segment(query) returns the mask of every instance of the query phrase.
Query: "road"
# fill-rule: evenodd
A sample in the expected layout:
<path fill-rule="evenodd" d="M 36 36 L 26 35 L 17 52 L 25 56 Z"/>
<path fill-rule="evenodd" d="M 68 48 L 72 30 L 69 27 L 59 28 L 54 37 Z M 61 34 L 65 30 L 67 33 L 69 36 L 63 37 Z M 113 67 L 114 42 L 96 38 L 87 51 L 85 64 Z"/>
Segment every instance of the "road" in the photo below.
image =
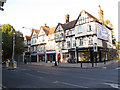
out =
<path fill-rule="evenodd" d="M 5 68 L 3 68 L 2 73 L 2 83 L 4 87 L 11 88 L 117 88 L 119 87 L 118 82 L 118 71 L 120 68 L 118 67 L 118 63 L 114 64 L 112 64 L 106 67 L 96 68 L 87 69 L 75 68 L 69 68 L 51 67 L 40 66 L 30 65 L 19 65 L 17 69 L 18 70 L 9 70 Z"/>

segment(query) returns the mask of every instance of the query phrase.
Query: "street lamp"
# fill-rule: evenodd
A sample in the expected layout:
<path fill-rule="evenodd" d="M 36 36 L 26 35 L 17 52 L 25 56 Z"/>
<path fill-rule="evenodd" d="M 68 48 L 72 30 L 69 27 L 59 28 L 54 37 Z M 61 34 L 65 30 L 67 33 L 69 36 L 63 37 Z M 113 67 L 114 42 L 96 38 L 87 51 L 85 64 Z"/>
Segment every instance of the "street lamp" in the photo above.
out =
<path fill-rule="evenodd" d="M 13 34 L 13 49 L 12 58 L 12 62 L 14 62 L 14 56 L 15 52 L 14 54 L 15 46 L 15 31 Z"/>

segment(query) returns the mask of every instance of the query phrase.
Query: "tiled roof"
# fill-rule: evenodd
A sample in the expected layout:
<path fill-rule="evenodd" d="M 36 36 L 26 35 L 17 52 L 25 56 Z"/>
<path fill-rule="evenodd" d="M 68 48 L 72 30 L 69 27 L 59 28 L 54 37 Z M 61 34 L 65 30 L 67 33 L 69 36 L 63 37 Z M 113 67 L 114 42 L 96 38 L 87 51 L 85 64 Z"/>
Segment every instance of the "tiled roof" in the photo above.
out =
<path fill-rule="evenodd" d="M 31 36 L 25 36 L 27 40 L 30 40 L 31 38 Z"/>
<path fill-rule="evenodd" d="M 38 34 L 40 30 L 34 29 L 32 29 L 32 31 L 31 36 L 33 33 L 33 31 L 35 31 L 37 35 L 38 35 Z"/>
<path fill-rule="evenodd" d="M 73 20 L 73 21 L 63 24 L 61 24 L 62 28 L 65 30 L 69 29 L 74 28 L 75 24 L 76 24 L 76 20 Z"/>
<path fill-rule="evenodd" d="M 56 28 L 57 27 L 53 27 L 51 28 L 45 26 L 41 26 L 46 34 L 46 35 L 53 34 Z"/>
<path fill-rule="evenodd" d="M 51 29 L 50 27 L 49 34 L 53 34 L 55 31 L 56 27 L 52 27 Z"/>
<path fill-rule="evenodd" d="M 50 28 L 45 26 L 41 26 L 41 29 L 42 27 L 46 35 L 50 34 L 49 33 Z"/>

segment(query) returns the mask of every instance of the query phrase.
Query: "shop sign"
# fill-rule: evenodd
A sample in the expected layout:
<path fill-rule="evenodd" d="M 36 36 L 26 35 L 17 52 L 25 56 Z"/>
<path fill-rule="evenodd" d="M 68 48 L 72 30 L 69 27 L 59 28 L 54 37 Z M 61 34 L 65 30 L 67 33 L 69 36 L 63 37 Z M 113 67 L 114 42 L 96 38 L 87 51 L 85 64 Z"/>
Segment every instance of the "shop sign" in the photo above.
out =
<path fill-rule="evenodd" d="M 62 50 L 63 53 L 68 52 L 68 50 Z"/>
<path fill-rule="evenodd" d="M 108 29 L 102 25 L 98 24 L 97 25 L 97 37 L 101 39 L 109 41 L 109 38 Z"/>

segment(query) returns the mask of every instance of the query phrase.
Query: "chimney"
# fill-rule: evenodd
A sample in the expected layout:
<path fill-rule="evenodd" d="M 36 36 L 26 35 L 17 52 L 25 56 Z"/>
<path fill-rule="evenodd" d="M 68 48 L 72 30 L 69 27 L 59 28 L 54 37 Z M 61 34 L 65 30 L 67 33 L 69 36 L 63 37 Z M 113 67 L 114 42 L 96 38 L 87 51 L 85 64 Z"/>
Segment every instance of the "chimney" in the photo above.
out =
<path fill-rule="evenodd" d="M 46 27 L 47 25 L 45 22 L 44 26 Z"/>
<path fill-rule="evenodd" d="M 67 14 L 65 15 L 66 23 L 70 22 L 69 21 L 69 14 Z"/>
<path fill-rule="evenodd" d="M 102 11 L 100 4 L 99 7 L 99 11 L 98 12 L 99 16 L 99 20 L 100 22 L 104 23 L 103 13 L 103 9 Z"/>

